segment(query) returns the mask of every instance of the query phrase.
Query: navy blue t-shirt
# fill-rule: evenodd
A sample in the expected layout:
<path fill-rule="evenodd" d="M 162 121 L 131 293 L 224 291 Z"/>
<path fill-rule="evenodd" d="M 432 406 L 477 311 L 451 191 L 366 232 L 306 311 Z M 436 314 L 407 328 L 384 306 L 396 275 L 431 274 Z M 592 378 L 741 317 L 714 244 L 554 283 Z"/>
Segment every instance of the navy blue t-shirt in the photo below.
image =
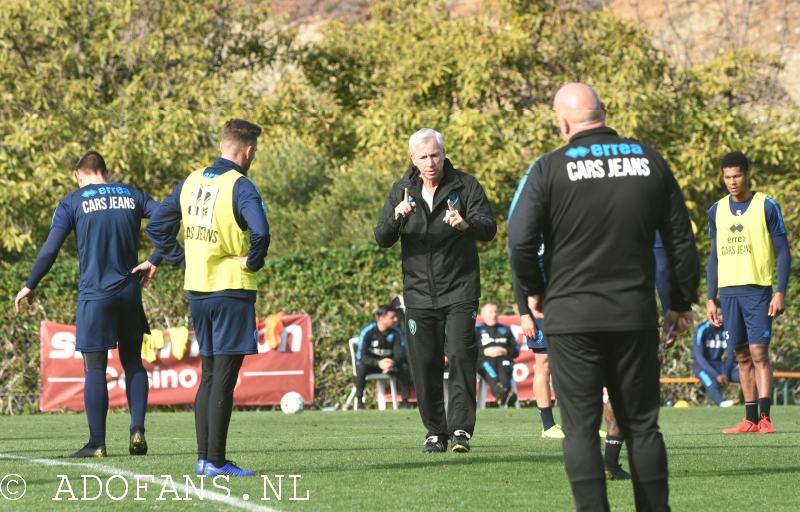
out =
<path fill-rule="evenodd" d="M 780 209 L 775 201 L 767 196 L 764 205 L 767 228 L 772 237 L 786 235 L 786 230 Z M 719 294 L 726 297 L 756 294 L 760 294 L 763 290 L 772 288 L 768 286 L 750 285 L 726 287 L 719 289 Z M 712 242 L 712 248 L 715 252 L 717 231 L 716 224 L 716 213 L 719 201 L 713 204 L 708 213 L 709 237 Z M 755 194 L 754 192 L 746 201 L 740 202 L 733 201 L 733 197 L 729 197 L 730 210 L 737 216 L 743 215 L 747 210 Z M 715 267 L 712 271 L 716 274 L 716 251 L 710 259 L 710 264 Z"/>
<path fill-rule="evenodd" d="M 700 371 L 706 372 L 710 377 L 715 379 L 718 375 L 723 374 L 729 377 L 732 366 L 733 356 L 729 357 L 725 360 L 722 359 L 727 350 L 727 343 L 725 337 L 725 330 L 724 326 L 718 328 L 711 325 L 708 320 L 698 326 L 695 330 L 693 346 L 692 351 L 695 374 L 699 375 Z"/>
<path fill-rule="evenodd" d="M 80 266 L 79 300 L 96 300 L 108 297 L 120 290 L 128 278 L 136 278 L 130 271 L 138 265 L 139 233 L 142 218 L 150 218 L 160 204 L 142 191 L 121 183 L 108 183 L 88 185 L 73 192 L 60 202 L 54 214 L 51 227 L 75 232 L 77 241 Z M 161 259 L 154 252 L 155 264 Z"/>

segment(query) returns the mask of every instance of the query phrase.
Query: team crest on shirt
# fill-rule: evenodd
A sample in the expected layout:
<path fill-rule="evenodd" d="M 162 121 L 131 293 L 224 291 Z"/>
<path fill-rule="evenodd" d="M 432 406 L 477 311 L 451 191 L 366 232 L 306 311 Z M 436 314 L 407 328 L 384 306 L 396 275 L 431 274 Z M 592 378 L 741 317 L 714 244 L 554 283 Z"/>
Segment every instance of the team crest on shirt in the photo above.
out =
<path fill-rule="evenodd" d="M 455 207 L 457 204 L 459 200 L 459 196 L 458 196 L 457 192 L 453 191 L 448 195 L 448 200 L 450 201 L 451 205 Z"/>

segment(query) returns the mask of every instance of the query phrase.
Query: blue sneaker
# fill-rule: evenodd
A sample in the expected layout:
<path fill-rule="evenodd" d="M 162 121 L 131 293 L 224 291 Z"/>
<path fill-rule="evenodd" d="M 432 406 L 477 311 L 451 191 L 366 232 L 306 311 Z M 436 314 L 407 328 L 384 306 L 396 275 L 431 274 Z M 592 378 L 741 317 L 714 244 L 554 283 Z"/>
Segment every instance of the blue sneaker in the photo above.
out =
<path fill-rule="evenodd" d="M 215 466 L 212 462 L 208 461 L 207 460 L 205 473 L 206 477 L 212 478 L 219 475 L 228 475 L 238 477 L 256 476 L 255 475 L 254 471 L 244 470 L 238 467 L 231 461 L 227 461 L 225 465 L 219 468 Z"/>
<path fill-rule="evenodd" d="M 208 462 L 208 461 L 204 459 L 201 459 L 197 461 L 196 470 L 196 475 L 205 475 Z"/>

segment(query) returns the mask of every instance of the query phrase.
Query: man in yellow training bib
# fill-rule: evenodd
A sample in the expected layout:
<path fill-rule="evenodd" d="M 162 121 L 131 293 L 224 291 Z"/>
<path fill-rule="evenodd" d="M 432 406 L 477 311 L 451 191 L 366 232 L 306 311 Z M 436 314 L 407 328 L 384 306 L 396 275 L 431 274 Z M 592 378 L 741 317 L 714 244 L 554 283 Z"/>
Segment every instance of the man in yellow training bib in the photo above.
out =
<path fill-rule="evenodd" d="M 259 192 L 246 175 L 255 156 L 261 127 L 240 119 L 232 119 L 225 123 L 220 149 L 222 156 L 211 166 L 194 172 L 179 184 L 156 212 L 146 230 L 155 247 L 160 247 L 168 264 L 185 266 L 185 284 L 202 361 L 202 378 L 195 400 L 195 416 L 198 450 L 196 473 L 212 477 L 219 475 L 254 476 L 254 472 L 241 469 L 226 459 L 226 440 L 232 412 L 234 387 L 245 355 L 258 353 L 255 308 L 257 289 L 256 271 L 263 267 L 270 240 L 266 211 Z M 176 229 L 183 222 L 185 249 L 176 242 Z"/>
<path fill-rule="evenodd" d="M 714 204 L 709 211 L 708 219 L 711 248 L 708 264 L 708 303 L 707 318 L 714 327 L 722 326 L 722 312 L 725 319 L 725 336 L 729 347 L 734 350 L 739 364 L 742 389 L 745 401 L 746 418 L 735 427 L 722 430 L 727 434 L 750 433 L 775 433 L 770 417 L 772 374 L 769 351 L 773 318 L 783 313 L 791 259 L 786 230 L 780 209 L 776 202 L 764 194 L 749 190 L 749 161 L 742 152 L 730 152 L 722 160 L 723 179 L 730 195 Z M 777 290 L 773 296 L 773 276 L 777 258 Z M 721 300 L 721 312 L 715 302 L 718 289 Z"/>

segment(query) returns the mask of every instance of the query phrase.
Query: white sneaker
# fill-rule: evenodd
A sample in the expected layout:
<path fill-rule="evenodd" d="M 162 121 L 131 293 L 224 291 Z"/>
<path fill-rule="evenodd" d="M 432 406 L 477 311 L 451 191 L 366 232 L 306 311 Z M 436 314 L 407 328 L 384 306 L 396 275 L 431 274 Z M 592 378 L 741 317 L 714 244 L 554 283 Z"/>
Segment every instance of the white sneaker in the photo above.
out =
<path fill-rule="evenodd" d="M 720 403 L 720 407 L 731 407 L 733 404 L 733 400 L 724 400 L 724 401 Z"/>

